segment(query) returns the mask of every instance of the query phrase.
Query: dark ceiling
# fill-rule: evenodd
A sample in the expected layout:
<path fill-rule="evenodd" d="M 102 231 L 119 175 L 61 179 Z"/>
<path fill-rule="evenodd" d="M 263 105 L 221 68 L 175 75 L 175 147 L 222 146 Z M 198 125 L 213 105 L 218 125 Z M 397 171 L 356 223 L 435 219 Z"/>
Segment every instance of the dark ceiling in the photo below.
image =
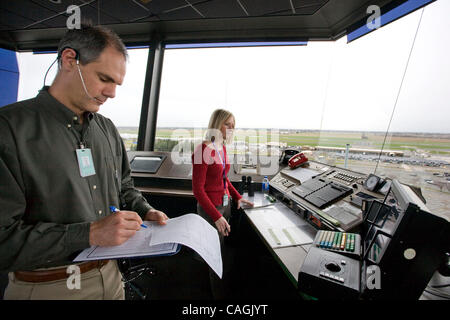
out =
<path fill-rule="evenodd" d="M 154 38 L 168 42 L 231 41 L 308 40 L 332 40 L 344 35 L 349 27 L 367 17 L 366 9 L 370 5 L 384 6 L 404 2 L 399 0 L 215 0 L 12 0 L 8 1 L 0 0 L 0 47 L 16 50 L 29 50 L 54 49 L 66 28 L 66 21 L 71 14 L 66 13 L 67 7 L 72 4 L 77 5 L 81 11 L 81 20 L 109 26 L 117 32 L 127 44 L 146 44 Z"/>

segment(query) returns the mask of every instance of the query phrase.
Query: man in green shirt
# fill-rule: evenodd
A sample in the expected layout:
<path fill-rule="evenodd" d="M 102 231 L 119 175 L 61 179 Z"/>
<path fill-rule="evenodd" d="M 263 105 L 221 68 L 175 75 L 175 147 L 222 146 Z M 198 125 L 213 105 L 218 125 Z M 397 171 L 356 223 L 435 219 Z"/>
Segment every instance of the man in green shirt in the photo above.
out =
<path fill-rule="evenodd" d="M 35 98 L 15 103 L 0 109 L 0 271 L 9 273 L 9 282 L 4 299 L 124 299 L 124 291 L 116 261 L 85 262 L 77 265 L 81 274 L 80 289 L 68 286 L 68 267 L 75 264 L 71 261 L 82 250 L 91 246 L 113 246 L 122 244 L 139 230 L 143 220 L 154 220 L 163 225 L 168 218 L 164 213 L 151 207 L 139 191 L 134 188 L 125 148 L 117 130 L 111 121 L 97 113 L 100 107 L 109 98 L 114 98 L 116 86 L 122 84 L 126 71 L 127 51 L 120 38 L 107 28 L 90 26 L 68 31 L 58 46 L 58 74 L 50 87 L 44 87 Z M 111 214 L 108 206 L 122 208 L 119 212 Z"/>

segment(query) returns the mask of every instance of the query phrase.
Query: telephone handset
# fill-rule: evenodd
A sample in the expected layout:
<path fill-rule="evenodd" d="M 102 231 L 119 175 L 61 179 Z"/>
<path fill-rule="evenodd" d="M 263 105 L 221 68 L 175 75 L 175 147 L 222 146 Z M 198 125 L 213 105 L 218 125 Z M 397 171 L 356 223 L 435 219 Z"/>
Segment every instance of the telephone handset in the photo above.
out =
<path fill-rule="evenodd" d="M 289 159 L 293 156 L 301 152 L 295 149 L 289 149 L 289 148 L 284 150 L 283 151 L 280 156 L 279 162 L 281 163 L 279 164 L 288 164 Z"/>
<path fill-rule="evenodd" d="M 308 160 L 308 158 L 302 153 L 298 153 L 290 158 L 288 162 L 289 167 L 293 169 L 307 162 Z"/>

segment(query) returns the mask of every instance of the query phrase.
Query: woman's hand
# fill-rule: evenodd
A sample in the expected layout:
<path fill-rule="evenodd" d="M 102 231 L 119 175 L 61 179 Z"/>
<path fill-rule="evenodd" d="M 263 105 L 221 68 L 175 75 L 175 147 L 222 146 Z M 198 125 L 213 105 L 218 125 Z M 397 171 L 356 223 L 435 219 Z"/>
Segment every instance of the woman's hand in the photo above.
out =
<path fill-rule="evenodd" d="M 228 236 L 230 232 L 231 231 L 230 226 L 224 217 L 222 217 L 215 221 L 216 228 L 218 229 L 219 233 L 223 235 L 224 236 Z"/>
<path fill-rule="evenodd" d="M 254 205 L 254 203 L 245 199 L 241 198 L 242 199 L 238 200 L 237 205 L 237 209 L 239 209 L 240 208 L 242 204 L 246 204 L 250 206 L 251 207 L 255 206 Z"/>

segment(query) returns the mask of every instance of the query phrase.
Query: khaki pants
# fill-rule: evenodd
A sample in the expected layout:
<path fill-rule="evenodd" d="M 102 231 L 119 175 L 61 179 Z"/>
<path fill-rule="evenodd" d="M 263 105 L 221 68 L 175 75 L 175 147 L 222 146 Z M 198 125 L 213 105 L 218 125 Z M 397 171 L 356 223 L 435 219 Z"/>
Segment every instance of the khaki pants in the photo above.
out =
<path fill-rule="evenodd" d="M 100 269 L 95 268 L 80 275 L 80 289 L 74 288 L 69 290 L 67 279 L 63 279 L 54 281 L 35 283 L 26 282 L 15 279 L 13 272 L 8 273 L 9 282 L 4 295 L 4 300 L 124 300 L 125 294 L 123 286 L 122 277 L 115 260 L 111 260 Z"/>

